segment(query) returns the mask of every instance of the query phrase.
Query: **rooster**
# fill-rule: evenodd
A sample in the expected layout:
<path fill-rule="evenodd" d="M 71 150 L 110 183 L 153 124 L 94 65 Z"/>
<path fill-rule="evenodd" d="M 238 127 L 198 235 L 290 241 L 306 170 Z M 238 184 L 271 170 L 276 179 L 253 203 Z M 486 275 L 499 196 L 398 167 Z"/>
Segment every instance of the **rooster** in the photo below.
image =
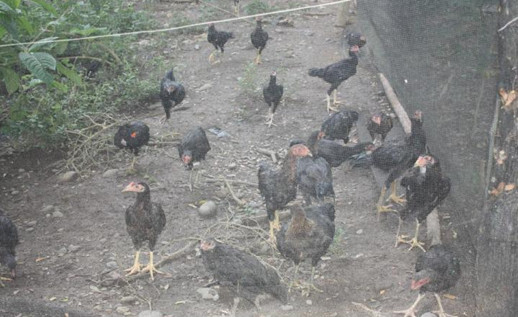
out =
<path fill-rule="evenodd" d="M 277 108 L 281 101 L 283 94 L 283 86 L 278 84 L 277 83 L 276 71 L 274 71 L 270 76 L 270 80 L 268 86 L 263 88 L 263 97 L 269 108 L 269 114 L 268 114 L 266 123 L 270 128 L 273 124 L 273 120 L 274 114 Z"/>
<path fill-rule="evenodd" d="M 173 69 L 172 69 L 166 73 L 165 77 L 161 80 L 160 87 L 160 96 L 161 102 L 165 112 L 165 119 L 164 117 L 163 122 L 167 121 L 170 117 L 170 110 L 175 107 L 182 102 L 186 94 L 185 89 L 182 84 L 178 83 L 175 78 L 173 73 Z"/>
<path fill-rule="evenodd" d="M 383 142 L 393 126 L 393 122 L 391 117 L 383 112 L 373 114 L 367 124 L 367 128 L 374 143 L 378 134 L 381 138 L 382 143 Z"/>
<path fill-rule="evenodd" d="M 257 24 L 255 29 L 251 34 L 251 41 L 253 45 L 257 50 L 257 55 L 254 61 L 257 65 L 261 63 L 261 54 L 265 47 L 269 38 L 268 33 L 262 29 L 262 20 L 259 16 L 257 19 L 256 17 L 256 24 Z"/>
<path fill-rule="evenodd" d="M 212 64 L 216 63 L 213 55 L 220 51 L 223 55 L 224 51 L 224 46 L 229 39 L 234 38 L 233 32 L 217 31 L 213 23 L 209 25 L 207 39 L 209 43 L 214 45 L 215 49 L 209 56 L 209 62 Z"/>
<path fill-rule="evenodd" d="M 349 135 L 352 128 L 358 120 L 359 116 L 358 112 L 354 111 L 346 110 L 342 110 L 337 112 L 332 115 L 322 123 L 321 130 L 322 136 L 326 139 L 332 140 L 339 139 L 343 140 L 345 144 L 349 142 Z"/>
<path fill-rule="evenodd" d="M 148 144 L 150 137 L 150 130 L 148 126 L 144 123 L 140 121 L 137 121 L 120 126 L 114 137 L 114 144 L 119 148 L 126 148 L 130 150 L 134 155 L 134 157 L 131 166 L 132 171 L 136 162 L 136 157 L 138 156 L 140 148 L 144 145 Z"/>
<path fill-rule="evenodd" d="M 333 93 L 333 105 L 339 104 L 338 103 L 336 96 L 338 86 L 344 81 L 356 74 L 356 70 L 358 63 L 358 57 L 359 45 L 353 45 L 349 50 L 349 58 L 340 61 L 323 68 L 312 68 L 308 71 L 309 76 L 322 78 L 325 81 L 331 84 L 326 96 L 327 100 L 327 111 L 337 111 L 337 109 L 331 106 L 330 99 L 331 93 Z"/>

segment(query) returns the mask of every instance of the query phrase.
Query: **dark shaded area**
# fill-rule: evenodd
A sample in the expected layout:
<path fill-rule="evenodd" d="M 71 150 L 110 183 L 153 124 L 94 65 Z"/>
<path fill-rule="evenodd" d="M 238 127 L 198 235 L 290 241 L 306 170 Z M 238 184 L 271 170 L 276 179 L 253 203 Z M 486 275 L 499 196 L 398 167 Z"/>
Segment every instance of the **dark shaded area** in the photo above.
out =
<path fill-rule="evenodd" d="M 9 297 L 0 297 L 0 316 L 5 317 L 13 317 L 22 315 L 25 317 L 50 317 L 65 316 L 65 312 L 70 317 L 88 317 L 93 315 L 75 311 L 68 310 L 55 305 L 35 301 L 34 298 L 21 298 L 16 299 Z"/>
<path fill-rule="evenodd" d="M 472 0 L 439 1 L 387 0 L 365 0 L 359 3 L 359 26 L 368 39 L 367 49 L 378 68 L 389 79 L 401 102 L 409 113 L 420 108 L 423 112 L 424 126 L 431 152 L 440 159 L 444 173 L 452 179 L 452 191 L 441 210 L 442 214 L 447 213 L 452 217 L 449 221 L 443 218 L 443 239 L 448 241 L 456 237 L 452 242 L 460 255 L 464 273 L 458 288 L 465 300 L 475 300 L 477 274 L 474 269 L 479 229 L 484 220 L 483 207 L 487 194 L 488 167 L 490 131 L 494 115 L 496 91 L 498 79 L 498 42 L 495 34 L 498 27 L 498 1 Z"/>

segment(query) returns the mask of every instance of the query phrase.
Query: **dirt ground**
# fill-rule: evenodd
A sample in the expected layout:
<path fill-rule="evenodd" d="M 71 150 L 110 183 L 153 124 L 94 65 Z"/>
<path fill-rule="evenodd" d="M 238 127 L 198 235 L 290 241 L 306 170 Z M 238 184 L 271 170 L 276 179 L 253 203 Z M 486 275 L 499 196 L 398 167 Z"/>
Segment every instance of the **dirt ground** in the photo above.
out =
<path fill-rule="evenodd" d="M 248 38 L 254 24 L 238 22 L 217 25 L 219 29 L 234 31 L 236 38 L 229 42 L 219 64 L 211 66 L 206 59 L 213 48 L 206 42 L 206 35 L 172 35 L 174 48 L 155 50 L 152 40 L 141 44 L 140 50 L 161 55 L 175 67 L 175 75 L 187 88 L 186 110 L 173 112 L 170 123 L 162 126 L 158 121 L 163 115 L 160 103 L 153 105 L 143 119 L 151 128 L 153 140 L 165 135 L 176 136 L 197 125 L 207 128 L 218 127 L 229 135 L 221 138 L 207 132 L 212 149 L 197 168 L 199 176 L 196 188 L 191 192 L 187 186 L 189 174 L 178 159 L 176 147 L 146 147 L 139 158 L 137 175 L 123 173 L 103 178 L 105 170 L 117 168 L 123 171 L 132 158 L 127 154 L 71 183 L 58 184 L 53 165 L 59 155 L 35 152 L 0 158 L 1 205 L 18 226 L 21 240 L 17 250 L 19 278 L 0 289 L 0 316 L 58 316 L 67 311 L 70 315 L 101 316 L 137 315 L 143 310 L 154 309 L 171 316 L 228 316 L 233 298 L 221 288 L 219 301 L 203 300 L 196 290 L 212 281 L 194 247 L 160 269 L 169 274 L 152 280 L 147 277 L 125 282 L 121 270 L 131 265 L 134 251 L 124 223 L 124 211 L 136 198 L 120 192 L 129 181 L 144 180 L 151 184 L 153 201 L 163 204 L 168 223 L 157 244 L 156 259 L 160 260 L 202 237 L 214 236 L 235 244 L 261 256 L 264 261 L 278 268 L 287 283 L 293 274 L 293 265 L 265 244 L 267 225 L 242 227 L 242 218 L 265 216 L 264 205 L 256 187 L 258 162 L 270 159 L 255 148 L 265 148 L 285 154 L 290 139 L 306 137 L 326 119 L 325 93 L 329 86 L 323 80 L 307 76 L 308 68 L 325 66 L 343 57 L 343 29 L 334 27 L 336 7 L 327 8 L 289 14 L 294 26 L 271 25 L 275 18 L 267 18 L 265 28 L 272 38 L 263 54 L 263 63 L 252 71 L 245 71 L 256 54 Z M 396 316 L 392 311 L 409 307 L 417 295 L 409 287 L 417 250 L 409 252 L 403 247 L 394 248 L 397 217 L 392 215 L 376 220 L 375 203 L 379 190 L 370 169 L 349 170 L 343 166 L 333 169 L 337 212 L 335 241 L 318 267 L 316 285 L 324 291 L 305 297 L 298 291 L 290 292 L 289 308 L 272 298 L 263 301 L 260 312 L 247 302 L 239 306 L 236 316 L 375 316 L 354 303 L 382 311 L 383 316 Z M 361 54 L 357 75 L 340 85 L 338 96 L 344 102 L 341 107 L 358 110 L 363 118 L 387 105 L 367 54 Z M 272 70 L 277 70 L 278 80 L 285 88 L 285 103 L 278 108 L 275 118 L 276 125 L 269 128 L 263 123 L 267 110 L 261 96 L 260 86 L 266 84 Z M 468 288 L 462 286 L 464 276 L 450 293 L 457 299 L 442 299 L 447 312 L 462 316 L 473 316 Z M 156 2 L 152 7 L 158 19 L 167 20 L 170 7 L 196 17 L 200 8 L 190 4 L 178 5 Z M 201 219 L 193 206 L 210 199 L 218 203 L 218 216 L 214 219 Z M 419 305 L 420 313 L 437 309 L 432 295 Z M 237 197 L 246 203 L 239 207 L 219 178 L 227 179 Z M 260 87 L 251 91 L 244 88 L 243 77 Z M 304 263 L 300 277 L 309 279 L 310 264 Z M 402 229 L 411 233 L 413 222 Z M 314 1 L 296 1 L 309 4 Z"/>

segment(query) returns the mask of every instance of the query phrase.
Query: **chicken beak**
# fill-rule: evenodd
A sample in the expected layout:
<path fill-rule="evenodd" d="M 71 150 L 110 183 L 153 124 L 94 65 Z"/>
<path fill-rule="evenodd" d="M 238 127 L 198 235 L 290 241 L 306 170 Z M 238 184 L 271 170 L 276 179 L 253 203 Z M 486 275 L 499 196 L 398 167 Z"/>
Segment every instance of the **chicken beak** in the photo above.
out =
<path fill-rule="evenodd" d="M 126 192 L 135 192 L 136 190 L 135 185 L 133 182 L 131 183 L 125 187 L 122 191 L 123 193 Z"/>
<path fill-rule="evenodd" d="M 424 157 L 420 156 L 416 161 L 414 165 L 414 167 L 423 167 L 426 163 L 426 159 L 425 161 Z"/>

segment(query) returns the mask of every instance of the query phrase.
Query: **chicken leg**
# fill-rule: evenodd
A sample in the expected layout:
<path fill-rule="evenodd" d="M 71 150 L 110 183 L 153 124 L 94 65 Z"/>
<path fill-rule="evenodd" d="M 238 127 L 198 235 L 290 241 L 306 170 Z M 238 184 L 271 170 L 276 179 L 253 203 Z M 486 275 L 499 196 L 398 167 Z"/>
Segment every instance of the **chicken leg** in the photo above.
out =
<path fill-rule="evenodd" d="M 416 317 L 416 309 L 415 309 L 418 304 L 425 296 L 425 294 L 423 294 L 419 293 L 417 298 L 416 300 L 411 307 L 406 310 L 400 311 L 394 311 L 394 313 L 399 314 L 404 314 L 404 316 L 402 317 Z"/>
<path fill-rule="evenodd" d="M 393 206 L 391 205 L 382 205 L 386 191 L 386 187 L 384 186 L 383 186 L 380 196 L 376 205 L 378 213 L 377 212 L 378 219 L 379 221 L 380 215 L 381 213 L 386 212 L 395 212 L 397 211 L 389 207 Z"/>
<path fill-rule="evenodd" d="M 128 276 L 141 272 L 141 266 L 139 262 L 140 252 L 138 249 L 135 253 L 134 262 L 133 266 L 125 270 L 125 272 L 130 272 L 125 275 Z"/>
<path fill-rule="evenodd" d="M 389 197 L 388 196 L 388 200 L 392 200 L 394 202 L 398 204 L 402 204 L 406 202 L 406 199 L 403 198 L 397 195 L 396 181 L 395 181 L 391 183 L 391 193 Z"/>
<path fill-rule="evenodd" d="M 217 49 L 213 51 L 212 52 L 209 56 L 209 61 L 211 64 L 215 64 L 219 62 L 219 60 L 216 60 L 214 56 L 214 54 L 220 53 L 219 52 Z"/>
<path fill-rule="evenodd" d="M 257 54 L 257 55 L 254 61 L 257 65 L 262 63 L 261 60 L 261 53 L 259 48 Z"/>
<path fill-rule="evenodd" d="M 297 277 L 300 263 L 298 263 L 297 265 L 296 263 L 293 279 L 289 286 L 288 291 L 289 292 L 291 292 L 291 288 L 294 286 L 298 287 L 300 286 L 297 281 Z"/>
<path fill-rule="evenodd" d="M 410 241 L 403 239 L 406 238 L 408 237 L 404 235 L 402 235 L 400 237 L 400 233 L 402 222 L 403 222 L 401 218 L 399 218 L 398 231 L 397 229 L 396 240 L 395 247 L 397 248 L 399 245 L 399 243 L 407 243 Z"/>
<path fill-rule="evenodd" d="M 323 291 L 318 288 L 314 285 L 314 280 L 315 268 L 313 265 L 312 269 L 310 281 L 311 282 L 307 283 L 303 286 L 302 295 L 308 297 L 310 294 L 311 290 L 313 290 L 317 292 L 322 293 Z"/>
<path fill-rule="evenodd" d="M 337 90 L 336 88 L 333 92 L 333 105 L 336 105 L 341 103 L 341 102 L 337 100 Z"/>
<path fill-rule="evenodd" d="M 266 115 L 267 120 L 266 120 L 265 124 L 269 126 L 267 127 L 271 127 L 273 125 L 275 126 L 274 122 L 273 124 L 273 119 L 274 115 L 273 111 L 271 107 L 269 107 L 269 112 L 267 116 Z"/>
<path fill-rule="evenodd" d="M 434 313 L 438 315 L 440 317 L 458 317 L 454 315 L 450 315 L 445 313 L 441 302 L 440 295 L 436 293 L 434 293 L 434 295 L 437 301 L 439 307 L 439 311 L 434 311 Z"/>
<path fill-rule="evenodd" d="M 234 5 L 234 14 L 237 16 L 241 15 L 240 14 L 240 10 L 239 5 L 240 4 L 236 3 Z"/>
<path fill-rule="evenodd" d="M 276 245 L 276 240 L 275 231 L 276 231 L 280 230 L 280 226 L 279 215 L 277 211 L 274 211 L 274 219 L 273 221 L 269 221 L 270 228 L 269 231 L 269 240 L 275 247 Z"/>
<path fill-rule="evenodd" d="M 415 237 L 410 240 L 406 240 L 401 239 L 401 242 L 405 243 L 410 245 L 409 251 L 413 249 L 414 247 L 418 247 L 424 252 L 426 252 L 422 245 L 425 243 L 418 241 L 419 230 L 420 228 L 420 224 L 418 220 L 416 220 L 416 224 Z"/>
<path fill-rule="evenodd" d="M 150 273 L 151 279 L 152 280 L 154 280 L 154 273 L 161 274 L 165 274 L 165 273 L 158 270 L 156 268 L 154 265 L 153 260 L 153 251 L 150 251 L 149 258 L 149 262 L 147 266 L 142 270 L 143 273 L 148 272 Z"/>
<path fill-rule="evenodd" d="M 336 108 L 331 106 L 331 102 L 330 98 L 331 99 L 329 94 L 326 94 L 327 106 L 327 110 L 328 112 L 332 111 L 336 112 L 339 110 Z"/>

